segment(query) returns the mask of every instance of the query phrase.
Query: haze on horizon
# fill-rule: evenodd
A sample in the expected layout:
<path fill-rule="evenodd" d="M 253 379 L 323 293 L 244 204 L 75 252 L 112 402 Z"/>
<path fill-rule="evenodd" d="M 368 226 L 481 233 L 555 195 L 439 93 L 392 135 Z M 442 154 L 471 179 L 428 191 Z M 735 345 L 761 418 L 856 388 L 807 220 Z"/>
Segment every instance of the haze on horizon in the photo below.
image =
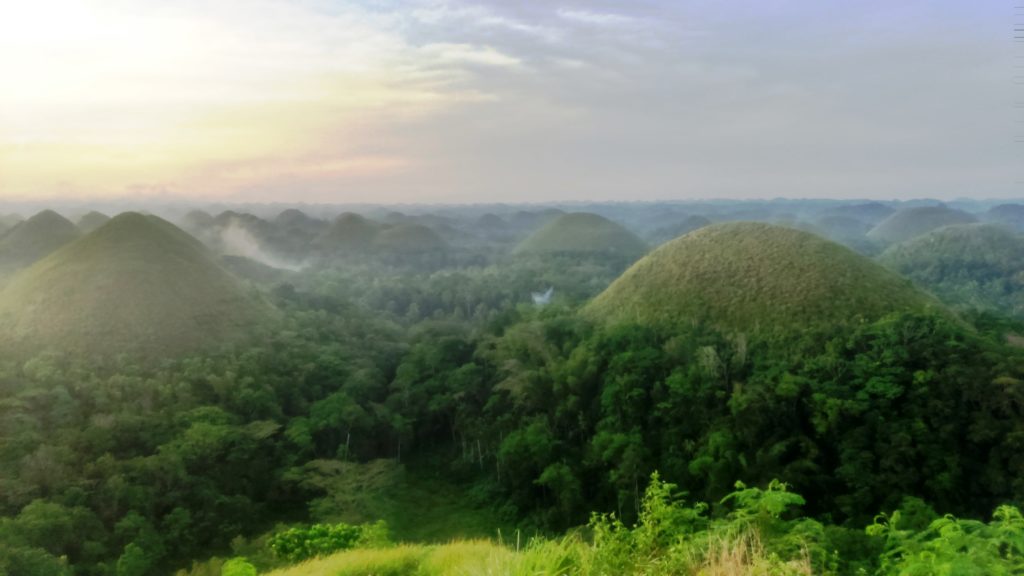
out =
<path fill-rule="evenodd" d="M 1000 2 L 805 2 L 603 1 L 520 2 L 283 0 L 37 0 L 0 4 L 0 200 L 120 198 L 333 202 L 511 202 L 783 197 L 933 198 L 1021 196 L 1020 147 L 1014 145 L 1013 45 L 1010 6 Z"/>

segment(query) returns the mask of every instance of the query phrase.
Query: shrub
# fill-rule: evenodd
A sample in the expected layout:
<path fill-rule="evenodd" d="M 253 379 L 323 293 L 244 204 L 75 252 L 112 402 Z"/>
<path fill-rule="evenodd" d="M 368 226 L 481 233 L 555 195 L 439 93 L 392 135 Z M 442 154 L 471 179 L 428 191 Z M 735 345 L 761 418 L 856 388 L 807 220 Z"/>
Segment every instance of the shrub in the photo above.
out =
<path fill-rule="evenodd" d="M 388 533 L 386 524 L 381 521 L 377 523 L 357 526 L 342 523 L 332 524 L 316 524 L 306 527 L 296 527 L 277 533 L 270 538 L 268 545 L 277 557 L 291 562 L 295 562 L 359 546 L 369 546 L 380 547 L 388 543 Z"/>

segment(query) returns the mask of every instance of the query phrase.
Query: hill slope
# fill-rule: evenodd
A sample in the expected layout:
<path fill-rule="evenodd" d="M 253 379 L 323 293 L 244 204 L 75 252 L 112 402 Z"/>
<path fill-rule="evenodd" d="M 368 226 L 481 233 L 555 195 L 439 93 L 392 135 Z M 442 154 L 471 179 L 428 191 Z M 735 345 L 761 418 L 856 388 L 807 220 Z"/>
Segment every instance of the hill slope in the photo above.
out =
<path fill-rule="evenodd" d="M 46 210 L 35 215 L 28 219 L 17 224 L 0 238 L 0 271 L 17 269 L 29 265 L 79 237 L 80 233 L 74 224 L 62 216 L 50 210 Z"/>
<path fill-rule="evenodd" d="M 984 216 L 986 221 L 1005 225 L 1013 228 L 1019 231 L 1024 231 L 1024 205 L 1018 204 L 1002 204 L 991 208 Z"/>
<path fill-rule="evenodd" d="M 521 243 L 514 251 L 518 254 L 590 253 L 605 253 L 637 258 L 647 252 L 648 247 L 640 238 L 622 226 L 596 214 L 586 213 L 569 213 L 558 217 L 546 224 Z"/>
<path fill-rule="evenodd" d="M 381 224 L 370 220 L 359 214 L 348 212 L 338 216 L 314 243 L 321 250 L 326 253 L 336 252 L 342 254 L 367 251 L 381 229 Z"/>
<path fill-rule="evenodd" d="M 110 220 L 110 217 L 97 211 L 90 211 L 78 219 L 77 226 L 82 233 L 88 233 L 99 228 L 101 226 Z"/>
<path fill-rule="evenodd" d="M 725 328 L 748 330 L 784 326 L 809 326 L 819 323 L 842 323 L 861 317 L 871 320 L 896 310 L 938 307 L 937 303 L 914 288 L 908 281 L 848 249 L 807 232 L 760 223 L 727 223 L 706 227 L 669 242 L 635 264 L 584 309 L 584 313 L 596 319 L 610 321 L 637 321 L 669 325 L 700 320 Z"/>
<path fill-rule="evenodd" d="M 237 280 L 218 266 L 199 241 L 160 218 L 127 212 L 116 217 L 96 231 L 63 248 L 18 274 L 0 294 L 0 349 L 10 347 L 19 352 L 31 353 L 45 348 L 106 356 L 121 354 L 152 356 L 171 356 L 242 339 L 271 315 L 270 306 L 246 293 Z"/>
<path fill-rule="evenodd" d="M 385 253 L 410 254 L 446 250 L 447 244 L 433 229 L 421 224 L 398 224 L 384 229 L 373 238 L 373 249 Z"/>
<path fill-rule="evenodd" d="M 938 228 L 949 225 L 974 223 L 978 220 L 968 213 L 943 206 L 924 206 L 900 210 L 884 220 L 868 232 L 867 236 L 873 241 L 887 243 L 899 243 L 921 235 Z"/>
<path fill-rule="evenodd" d="M 993 309 L 1017 315 L 1024 315 L 1024 239 L 1000 226 L 981 224 L 970 224 L 945 227 L 890 248 L 879 257 L 880 262 L 926 287 L 946 302 L 955 305 L 981 309 Z"/>

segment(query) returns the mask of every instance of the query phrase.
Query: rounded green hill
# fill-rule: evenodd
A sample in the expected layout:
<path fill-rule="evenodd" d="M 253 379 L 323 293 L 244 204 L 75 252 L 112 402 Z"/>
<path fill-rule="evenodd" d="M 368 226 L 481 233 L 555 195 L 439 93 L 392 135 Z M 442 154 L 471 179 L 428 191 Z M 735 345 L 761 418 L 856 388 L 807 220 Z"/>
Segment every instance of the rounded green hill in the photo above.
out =
<path fill-rule="evenodd" d="M 29 265 L 79 237 L 80 233 L 77 227 L 69 220 L 51 210 L 45 210 L 16 225 L 0 237 L 0 271 L 17 269 Z"/>
<path fill-rule="evenodd" d="M 638 258 L 647 252 L 648 246 L 634 234 L 622 226 L 599 215 L 588 213 L 571 213 L 562 215 L 547 223 L 521 243 L 515 250 L 515 254 L 610 254 L 633 258 Z"/>
<path fill-rule="evenodd" d="M 366 251 L 373 242 L 382 227 L 379 223 L 370 220 L 359 214 L 347 212 L 338 216 L 322 233 L 314 242 L 317 247 L 326 252 L 337 252 L 341 254 Z"/>
<path fill-rule="evenodd" d="M 968 213 L 943 206 L 922 206 L 900 210 L 888 217 L 868 232 L 867 237 L 874 241 L 890 244 L 903 242 L 938 228 L 949 225 L 974 223 L 978 220 Z"/>
<path fill-rule="evenodd" d="M 110 220 L 110 217 L 98 211 L 90 211 L 79 218 L 77 222 L 77 226 L 82 233 L 88 233 L 97 229 Z"/>
<path fill-rule="evenodd" d="M 200 242 L 161 218 L 127 212 L 116 217 L 97 230 L 64 247 L 15 276 L 0 294 L 0 348 L 19 354 L 32 354 L 46 349 L 102 356 L 118 355 L 164 357 L 214 347 L 246 338 L 274 314 L 271 307 L 259 298 L 248 293 L 236 279 L 221 268 Z"/>
<path fill-rule="evenodd" d="M 1002 204 L 993 207 L 984 215 L 986 220 L 995 223 L 1009 226 L 1019 231 L 1024 231 L 1024 205 L 1020 204 Z"/>
<path fill-rule="evenodd" d="M 950 304 L 972 308 L 1001 310 L 1019 316 L 1024 315 L 1024 238 L 1001 226 L 985 224 L 967 224 L 944 227 L 890 248 L 879 257 L 881 263 L 919 283 Z"/>
<path fill-rule="evenodd" d="M 449 246 L 432 228 L 419 224 L 398 224 L 383 229 L 374 237 L 373 248 L 378 252 L 404 254 L 443 251 Z"/>
<path fill-rule="evenodd" d="M 936 301 L 914 288 L 909 281 L 846 248 L 808 232 L 760 223 L 727 223 L 705 227 L 667 243 L 635 264 L 584 309 L 585 315 L 601 321 L 650 323 L 664 326 L 703 321 L 725 329 L 752 330 L 845 323 L 861 319 L 874 319 L 894 311 L 942 308 Z"/>

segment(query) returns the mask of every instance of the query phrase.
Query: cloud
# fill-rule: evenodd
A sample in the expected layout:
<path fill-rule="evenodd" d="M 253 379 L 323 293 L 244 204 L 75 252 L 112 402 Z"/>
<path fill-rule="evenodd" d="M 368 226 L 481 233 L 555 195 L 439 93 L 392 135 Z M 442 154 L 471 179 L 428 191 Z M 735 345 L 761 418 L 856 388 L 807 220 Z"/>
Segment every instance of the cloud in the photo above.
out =
<path fill-rule="evenodd" d="M 636 18 L 619 14 L 594 12 L 585 10 L 571 9 L 563 9 L 557 10 L 557 15 L 566 20 L 587 25 L 602 27 L 618 27 L 633 26 L 639 24 L 640 20 Z"/>
<path fill-rule="evenodd" d="M 1005 22 L 996 1 L 893 4 L 866 0 L 837 20 L 831 7 L 809 3 L 619 3 L 567 0 L 563 3 L 438 0 L 373 1 L 335 0 L 36 0 L 5 5 L 0 31 L 0 198 L 54 194 L 124 195 L 146 190 L 199 198 L 330 201 L 531 201 L 556 199 L 808 195 L 1007 195 L 1022 177 L 1006 88 L 1013 55 L 1005 50 Z"/>
<path fill-rule="evenodd" d="M 431 61 L 446 64 L 466 64 L 510 68 L 519 68 L 522 64 L 521 60 L 503 53 L 489 46 L 475 46 L 467 44 L 443 43 L 425 45 L 420 49 Z"/>
<path fill-rule="evenodd" d="M 447 3 L 435 3 L 412 10 L 413 17 L 420 23 L 435 26 L 469 26 L 478 28 L 503 30 L 554 43 L 562 38 L 562 30 L 549 25 L 526 21 L 504 14 L 500 14 L 485 6 Z"/>

